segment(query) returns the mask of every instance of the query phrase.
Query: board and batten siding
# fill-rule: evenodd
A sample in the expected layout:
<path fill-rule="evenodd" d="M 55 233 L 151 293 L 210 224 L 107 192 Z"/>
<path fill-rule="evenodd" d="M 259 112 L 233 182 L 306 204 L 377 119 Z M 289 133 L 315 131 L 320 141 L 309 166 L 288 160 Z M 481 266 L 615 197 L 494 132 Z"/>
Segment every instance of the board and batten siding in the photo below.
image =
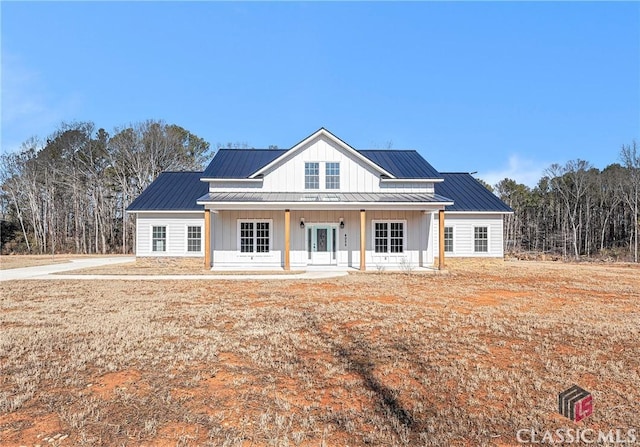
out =
<path fill-rule="evenodd" d="M 136 234 L 136 256 L 143 257 L 147 256 L 162 257 L 200 257 L 204 256 L 204 215 L 202 211 L 199 212 L 185 213 L 140 213 L 137 215 Z M 156 252 L 152 251 L 152 226 L 166 226 L 167 248 L 165 252 Z M 201 247 L 201 251 L 197 252 L 187 252 L 187 226 L 200 226 L 202 236 Z"/>
<path fill-rule="evenodd" d="M 213 249 L 213 269 L 264 268 L 278 268 L 284 265 L 284 210 L 238 210 L 228 211 L 222 210 L 212 215 Z M 432 265 L 430 225 L 431 215 L 418 211 L 387 211 L 378 210 L 366 212 L 366 261 L 368 269 L 374 269 L 379 266 L 392 269 L 400 269 L 407 263 L 414 267 Z M 291 229 L 290 261 L 292 268 L 303 268 L 310 264 L 307 248 L 307 227 L 314 224 L 331 224 L 337 227 L 337 266 L 358 268 L 360 260 L 360 211 L 313 210 L 315 211 L 292 210 L 290 215 Z M 267 220 L 273 224 L 270 229 L 271 249 L 270 253 L 241 253 L 239 249 L 238 222 L 245 220 Z M 375 254 L 373 248 L 373 221 L 405 221 L 405 251 L 401 254 Z M 344 228 L 339 228 L 340 219 L 344 220 Z M 300 228 L 301 218 L 305 223 L 305 228 Z"/>
<path fill-rule="evenodd" d="M 376 192 L 421 193 L 434 193 L 433 182 L 381 182 L 379 172 L 365 162 L 357 159 L 345 149 L 334 142 L 319 137 L 297 151 L 264 173 L 263 181 L 254 183 L 238 182 L 211 182 L 210 187 L 211 192 L 227 192 L 231 189 L 235 192 L 306 192 L 314 193 L 353 192 L 369 193 Z M 320 188 L 312 190 L 305 189 L 305 162 L 320 162 Z M 325 162 L 340 162 L 340 188 L 327 190 L 325 186 Z"/>
<path fill-rule="evenodd" d="M 453 252 L 445 252 L 445 259 L 448 257 L 503 257 L 504 253 L 503 240 L 503 214 L 497 214 L 451 213 L 445 213 L 445 227 L 453 227 Z M 488 227 L 488 252 L 474 252 L 474 227 Z M 439 219 L 437 214 L 434 214 L 433 225 L 432 231 L 435 236 L 433 240 L 433 250 L 434 256 L 437 256 L 439 247 L 438 232 Z"/>

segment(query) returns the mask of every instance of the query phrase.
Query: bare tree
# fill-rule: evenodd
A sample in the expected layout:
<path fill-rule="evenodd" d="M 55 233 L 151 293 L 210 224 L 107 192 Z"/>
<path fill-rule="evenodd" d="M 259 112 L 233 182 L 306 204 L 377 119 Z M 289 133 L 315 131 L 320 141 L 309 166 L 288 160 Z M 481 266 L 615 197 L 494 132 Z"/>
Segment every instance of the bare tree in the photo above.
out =
<path fill-rule="evenodd" d="M 563 166 L 556 164 L 551 165 L 546 171 L 551 178 L 551 183 L 561 197 L 565 205 L 568 218 L 572 231 L 572 243 L 576 260 L 580 255 L 580 241 L 578 234 L 582 224 L 579 213 L 581 201 L 587 193 L 588 189 L 588 172 L 592 166 L 586 161 L 578 159 L 569 161 Z"/>
<path fill-rule="evenodd" d="M 634 230 L 633 234 L 634 242 L 633 248 L 634 258 L 634 262 L 638 263 L 638 198 L 640 186 L 640 154 L 637 147 L 637 142 L 634 140 L 631 145 L 622 145 L 620 156 L 624 165 L 628 170 L 629 175 L 626 184 L 624 199 L 633 211 L 633 222 Z"/>

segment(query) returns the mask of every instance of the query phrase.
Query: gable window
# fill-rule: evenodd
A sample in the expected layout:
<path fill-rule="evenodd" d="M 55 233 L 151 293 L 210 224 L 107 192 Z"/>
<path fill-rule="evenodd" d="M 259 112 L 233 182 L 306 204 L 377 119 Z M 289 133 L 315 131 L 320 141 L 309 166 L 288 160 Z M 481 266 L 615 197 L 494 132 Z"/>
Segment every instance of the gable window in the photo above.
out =
<path fill-rule="evenodd" d="M 319 162 L 305 162 L 305 189 L 319 189 L 320 182 L 319 167 Z"/>
<path fill-rule="evenodd" d="M 488 252 L 488 227 L 484 226 L 485 227 L 474 227 L 474 252 Z"/>
<path fill-rule="evenodd" d="M 270 252 L 271 241 L 270 236 L 270 221 L 239 221 L 239 248 L 241 253 L 266 253 Z"/>
<path fill-rule="evenodd" d="M 375 253 L 403 253 L 405 244 L 404 237 L 404 222 L 391 221 L 374 222 L 374 249 Z"/>
<path fill-rule="evenodd" d="M 202 226 L 187 226 L 187 252 L 200 252 L 201 250 L 202 230 Z"/>
<path fill-rule="evenodd" d="M 166 226 L 152 226 L 152 252 L 166 252 Z"/>
<path fill-rule="evenodd" d="M 326 162 L 326 172 L 325 185 L 326 189 L 340 189 L 340 162 Z"/>
<path fill-rule="evenodd" d="M 453 237 L 453 227 L 445 227 L 444 230 L 444 251 L 447 252 L 453 252 L 454 241 Z"/>

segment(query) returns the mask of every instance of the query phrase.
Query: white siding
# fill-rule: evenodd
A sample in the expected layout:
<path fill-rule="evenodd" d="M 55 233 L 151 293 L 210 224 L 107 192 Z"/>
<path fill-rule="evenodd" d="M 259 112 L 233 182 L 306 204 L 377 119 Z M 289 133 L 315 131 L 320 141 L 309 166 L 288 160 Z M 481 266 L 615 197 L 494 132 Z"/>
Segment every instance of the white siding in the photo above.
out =
<path fill-rule="evenodd" d="M 136 225 L 136 255 L 142 257 L 148 256 L 185 257 L 200 257 L 204 256 L 204 219 L 203 212 L 197 212 L 195 213 L 138 213 Z M 201 226 L 202 230 L 201 252 L 187 252 L 187 226 Z M 165 252 L 152 252 L 152 226 L 166 226 L 167 248 Z"/>
<path fill-rule="evenodd" d="M 478 214 L 468 213 L 462 214 L 458 213 L 452 214 L 445 213 L 445 227 L 453 227 L 454 240 L 453 241 L 453 252 L 446 252 L 444 257 L 503 257 L 504 253 L 503 248 L 503 214 Z M 488 227 L 488 252 L 480 252 L 478 253 L 474 251 L 474 227 Z M 439 219 L 436 213 L 433 220 L 433 254 L 437 257 L 439 244 L 438 232 L 439 228 Z"/>
<path fill-rule="evenodd" d="M 270 192 L 406 192 L 434 193 L 433 183 L 409 182 L 396 182 L 386 183 L 380 181 L 380 173 L 364 162 L 356 158 L 351 152 L 346 150 L 339 144 L 325 137 L 319 137 L 300 149 L 265 173 L 263 182 L 254 183 L 240 182 L 215 182 L 210 184 L 210 192 L 233 190 L 239 192 L 255 191 Z M 305 190 L 305 162 L 320 162 L 320 189 L 314 190 Z M 340 189 L 325 190 L 325 162 L 340 162 Z"/>

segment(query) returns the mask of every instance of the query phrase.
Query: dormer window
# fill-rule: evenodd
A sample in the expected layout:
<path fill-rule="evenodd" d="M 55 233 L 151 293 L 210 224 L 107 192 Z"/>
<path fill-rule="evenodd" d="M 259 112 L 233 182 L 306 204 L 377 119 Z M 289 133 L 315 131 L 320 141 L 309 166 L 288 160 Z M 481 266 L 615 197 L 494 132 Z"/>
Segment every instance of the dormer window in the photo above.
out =
<path fill-rule="evenodd" d="M 332 189 L 340 189 L 340 162 L 326 162 L 326 171 L 325 186 L 327 190 Z"/>
<path fill-rule="evenodd" d="M 319 162 L 305 162 L 305 189 L 319 189 L 320 183 L 319 166 Z"/>

